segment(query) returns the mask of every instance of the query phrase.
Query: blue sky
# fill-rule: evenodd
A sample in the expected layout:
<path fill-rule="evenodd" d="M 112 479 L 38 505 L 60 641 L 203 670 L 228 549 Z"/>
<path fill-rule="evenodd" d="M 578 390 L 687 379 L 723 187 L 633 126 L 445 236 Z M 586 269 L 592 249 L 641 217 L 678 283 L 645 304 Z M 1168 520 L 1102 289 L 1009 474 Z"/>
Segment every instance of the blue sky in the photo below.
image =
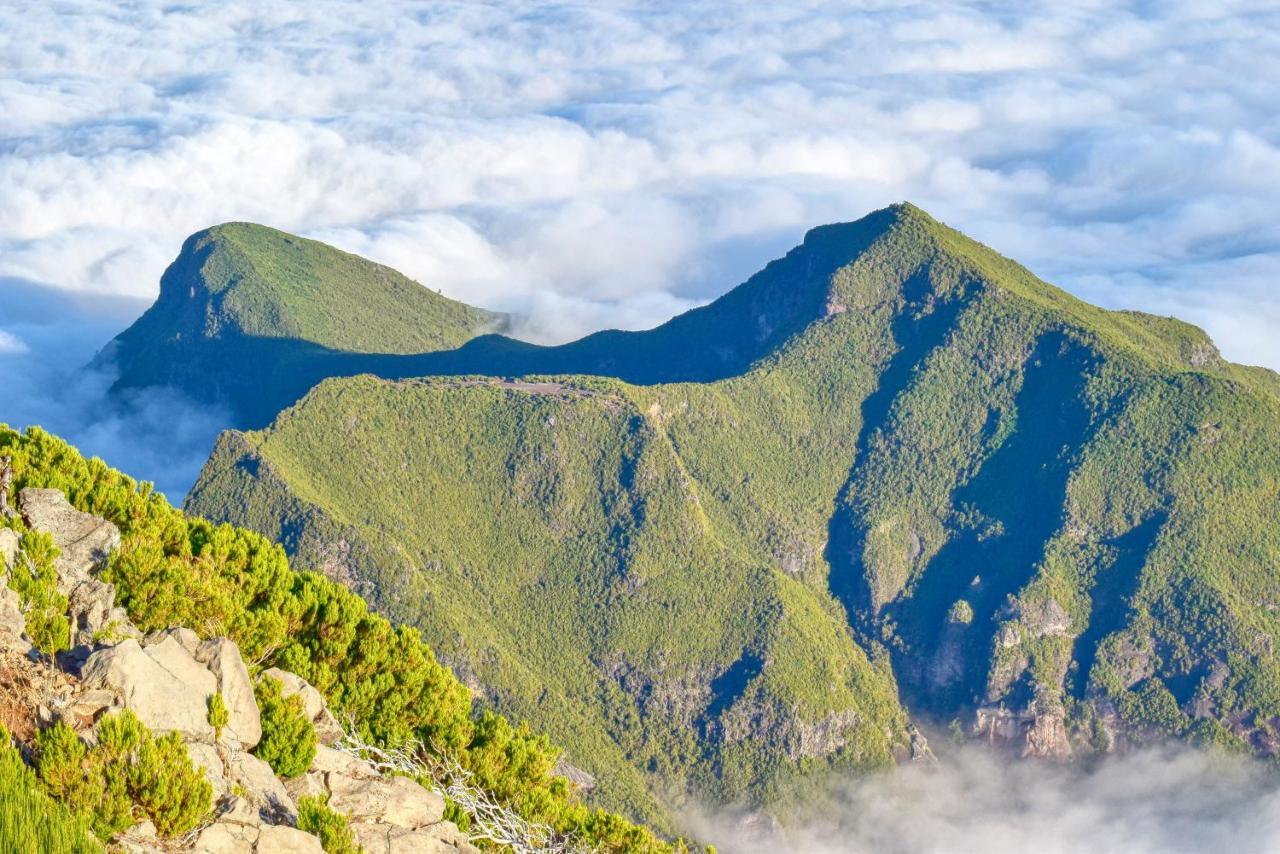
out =
<path fill-rule="evenodd" d="M 42 420 L 79 437 L 86 418 L 47 394 L 51 376 L 79 363 L 145 307 L 185 234 L 222 220 L 254 220 L 313 236 L 383 261 L 454 297 L 527 315 L 525 337 L 560 341 L 603 326 L 646 327 L 721 293 L 797 242 L 805 230 L 906 198 L 1092 302 L 1180 316 L 1207 328 L 1230 359 L 1280 368 L 1280 232 L 1274 211 L 1280 194 L 1280 14 L 1274 2 L 833 3 L 599 2 L 587 5 L 501 2 L 20 3 L 0 1 L 0 363 L 33 379 L 0 404 L 0 421 Z"/>

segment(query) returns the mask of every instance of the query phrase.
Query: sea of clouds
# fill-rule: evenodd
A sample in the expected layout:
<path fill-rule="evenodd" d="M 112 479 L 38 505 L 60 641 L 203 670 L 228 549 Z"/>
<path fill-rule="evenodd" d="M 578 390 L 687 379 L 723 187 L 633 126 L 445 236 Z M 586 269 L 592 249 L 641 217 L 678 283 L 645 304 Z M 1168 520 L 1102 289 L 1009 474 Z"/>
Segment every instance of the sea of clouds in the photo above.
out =
<path fill-rule="evenodd" d="M 601 327 L 645 328 L 721 293 L 797 242 L 806 229 L 907 198 L 1083 297 L 1105 305 L 1176 314 L 1206 327 L 1231 359 L 1280 367 L 1280 219 L 1280 110 L 1280 14 L 1273 0 L 1202 2 L 731 2 L 324 2 L 0 2 L 0 377 L 0 422 L 41 422 L 182 495 L 211 438 L 201 416 L 168 398 L 139 401 L 150 422 L 103 421 L 90 384 L 69 373 L 146 307 L 185 235 L 221 220 L 253 220 L 312 236 L 386 262 L 450 296 L 526 316 L 521 336 L 559 342 Z M 140 442 L 170 421 L 183 427 L 171 443 Z"/>
<path fill-rule="evenodd" d="M 971 746 L 946 752 L 937 766 L 914 763 L 881 775 L 836 785 L 818 813 L 787 830 L 761 831 L 759 822 L 746 823 L 721 815 L 697 819 L 693 827 L 699 838 L 719 840 L 723 850 L 746 854 L 1029 854 L 1270 854 L 1280 850 L 1280 780 L 1273 770 L 1250 761 L 1182 749 L 1151 749 L 1074 766 L 1004 758 L 983 747 Z"/>

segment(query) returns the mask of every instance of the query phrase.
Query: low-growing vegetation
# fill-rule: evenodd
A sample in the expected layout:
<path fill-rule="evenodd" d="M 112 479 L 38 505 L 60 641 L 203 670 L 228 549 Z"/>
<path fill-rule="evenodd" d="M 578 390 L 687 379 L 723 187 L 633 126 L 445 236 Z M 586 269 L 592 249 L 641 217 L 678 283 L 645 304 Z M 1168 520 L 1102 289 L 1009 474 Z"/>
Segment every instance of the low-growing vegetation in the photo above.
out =
<path fill-rule="evenodd" d="M 39 852 L 43 854 L 104 854 L 105 849 L 93 834 L 86 820 L 69 809 L 66 804 L 49 796 L 35 773 L 25 764 L 19 751 L 12 743 L 9 732 L 0 725 L 0 841 L 7 852 Z"/>
<path fill-rule="evenodd" d="M 297 825 L 298 829 L 316 835 L 320 840 L 326 854 L 363 854 L 363 849 L 355 843 L 346 817 L 330 808 L 325 798 L 317 796 L 304 796 L 297 801 L 298 812 Z"/>
<path fill-rule="evenodd" d="M 291 778 L 306 772 L 315 757 L 317 746 L 317 735 L 313 725 L 306 715 L 301 699 L 297 695 L 283 696 L 280 680 L 262 676 L 255 685 L 255 694 L 261 715 L 262 736 L 254 751 L 258 757 L 269 764 L 278 777 Z"/>
<path fill-rule="evenodd" d="M 38 733 L 35 746 L 36 768 L 48 792 L 74 812 L 85 817 L 99 837 L 108 840 L 144 818 L 151 820 L 161 836 L 175 836 L 193 829 L 212 809 L 212 789 L 203 772 L 194 766 L 178 733 L 156 737 L 127 709 L 105 717 L 97 725 L 95 743 L 90 747 L 66 723 L 58 722 Z"/>

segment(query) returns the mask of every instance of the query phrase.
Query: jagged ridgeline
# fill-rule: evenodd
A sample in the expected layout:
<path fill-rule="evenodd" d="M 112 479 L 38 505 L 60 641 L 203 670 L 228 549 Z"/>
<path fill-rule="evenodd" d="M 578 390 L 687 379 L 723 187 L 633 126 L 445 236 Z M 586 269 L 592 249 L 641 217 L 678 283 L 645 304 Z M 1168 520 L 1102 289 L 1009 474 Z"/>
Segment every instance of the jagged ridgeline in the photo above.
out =
<path fill-rule="evenodd" d="M 880 766 L 909 751 L 909 715 L 1009 739 L 1032 753 L 1061 756 L 1170 735 L 1271 754 L 1280 742 L 1280 674 L 1273 649 L 1280 596 L 1280 381 L 1273 372 L 1226 363 L 1202 331 L 1173 319 L 1090 307 L 907 204 L 810 232 L 803 244 L 721 299 L 647 333 L 603 333 L 560 348 L 533 348 L 490 335 L 443 354 L 350 357 L 368 376 L 324 380 L 262 431 L 225 433 L 188 500 L 191 511 L 277 536 L 299 559 L 364 592 L 382 611 L 419 626 L 442 657 L 493 706 L 532 720 L 570 748 L 570 760 L 598 777 L 598 798 L 638 816 L 671 815 L 691 792 L 705 799 L 773 805 L 832 768 Z"/>
<path fill-rule="evenodd" d="M 561 775 L 560 752 L 545 736 L 474 705 L 467 689 L 439 662 L 415 629 L 395 625 L 370 611 L 357 595 L 320 575 L 293 571 L 282 548 L 254 532 L 184 516 L 147 484 L 139 484 L 96 459 L 85 460 L 71 446 L 35 427 L 21 434 L 0 423 L 0 528 L 23 530 L 22 517 L 9 512 L 31 488 L 61 491 L 74 508 L 113 523 L 121 534 L 96 580 L 114 586 L 114 601 L 126 607 L 128 619 L 143 633 L 185 626 L 206 638 L 230 638 L 254 673 L 278 666 L 316 686 L 339 719 L 375 748 L 399 749 L 422 744 L 421 756 L 457 764 L 473 789 L 525 820 L 547 826 L 575 844 L 563 849 L 687 853 L 683 842 L 665 842 L 648 829 L 583 803 L 578 786 Z M 50 805 L 44 790 L 78 792 L 76 806 L 95 800 L 75 784 L 83 770 L 73 761 L 71 775 L 52 777 L 46 768 L 47 745 L 37 737 L 43 784 L 26 771 L 4 728 L 0 728 L 0 838 L 24 850 L 99 850 L 79 814 L 71 817 L 60 803 Z M 36 556 L 33 573 L 51 588 L 41 593 L 35 580 L 18 590 L 26 607 L 25 631 L 45 654 L 69 647 L 65 593 L 56 608 L 46 559 Z M 264 717 L 259 756 L 294 760 L 288 743 L 271 743 L 288 713 L 268 712 L 270 696 L 258 694 Z M 30 730 L 36 722 L 15 712 L 14 697 L 22 694 L 22 673 L 6 668 L 0 714 Z M 215 728 L 228 723 L 225 704 L 219 719 L 211 702 L 208 725 Z M 315 752 L 315 734 L 304 716 L 293 722 L 311 733 L 310 751 Z M 136 819 L 125 812 L 111 830 L 127 827 Z M 43 542 L 34 535 L 22 538 L 24 551 Z M 53 624 L 41 615 L 61 620 L 61 631 L 48 631 Z M 93 644 L 113 643 L 95 635 Z"/>

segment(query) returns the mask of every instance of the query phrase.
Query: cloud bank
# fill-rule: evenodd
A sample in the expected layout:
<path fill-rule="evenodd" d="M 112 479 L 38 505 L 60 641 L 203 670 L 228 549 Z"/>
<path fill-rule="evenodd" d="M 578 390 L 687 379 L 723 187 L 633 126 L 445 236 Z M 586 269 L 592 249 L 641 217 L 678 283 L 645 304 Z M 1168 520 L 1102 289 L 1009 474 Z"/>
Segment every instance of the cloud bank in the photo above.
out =
<path fill-rule="evenodd" d="M 798 241 L 806 229 L 907 198 L 1087 299 L 1106 305 L 1175 314 L 1206 327 L 1231 359 L 1280 367 L 1280 230 L 1274 210 L 1280 191 L 1280 63 L 1280 11 L 1267 0 L 1029 3 L 782 0 L 764 5 L 693 0 L 644 2 L 239 2 L 208 4 L 69 2 L 0 4 L 0 282 L 27 282 L 47 294 L 112 299 L 138 313 L 156 293 L 159 275 L 188 233 L 219 221 L 248 219 L 317 237 L 382 261 L 453 297 L 530 317 L 523 336 L 558 342 L 601 327 L 646 328 L 722 292 Z M 0 310 L 0 358 L 5 366 L 63 364 L 68 350 L 94 350 L 131 319 L 127 313 L 87 315 L 93 329 L 67 321 L 53 297 L 42 307 L 41 332 Z M 0 402 L 0 419 L 19 423 L 57 408 L 11 386 Z M 94 427 L 87 416 L 61 425 L 78 442 Z M 105 441 L 96 449 L 120 463 L 119 451 Z"/>
<path fill-rule="evenodd" d="M 781 850 L 811 854 L 1014 854 L 1166 854 L 1212 852 L 1263 854 L 1280 850 L 1280 779 L 1256 763 L 1184 750 L 1154 751 L 1106 758 L 1089 767 L 1068 767 L 1033 761 L 1011 761 L 979 746 L 951 751 L 936 768 L 917 764 L 838 788 L 819 816 L 790 831 L 760 831 L 724 819 L 704 820 L 695 828 L 704 838 L 720 840 L 725 850 L 749 854 L 778 854 Z"/>

